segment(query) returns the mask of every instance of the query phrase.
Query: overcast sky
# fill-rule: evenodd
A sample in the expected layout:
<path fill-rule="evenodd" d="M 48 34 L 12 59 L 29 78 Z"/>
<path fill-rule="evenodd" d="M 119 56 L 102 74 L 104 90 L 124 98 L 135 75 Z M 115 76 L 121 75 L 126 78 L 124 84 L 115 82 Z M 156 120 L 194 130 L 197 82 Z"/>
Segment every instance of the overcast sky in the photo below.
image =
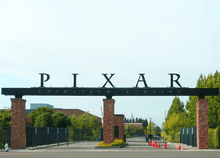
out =
<path fill-rule="evenodd" d="M 208 75 L 220 69 L 220 1 L 216 0 L 134 0 L 98 0 L 88 1 L 83 0 L 71 1 L 42 0 L 36 1 L 10 1 L 0 0 L 0 87 L 36 87 L 40 86 L 40 78 L 39 73 L 46 73 L 50 74 L 51 78 L 45 85 L 47 87 L 69 87 L 73 86 L 73 80 L 72 73 L 80 73 L 77 77 L 77 87 L 102 87 L 106 80 L 101 73 L 115 73 L 111 80 L 115 87 L 135 87 L 140 73 L 144 73 L 148 86 L 153 87 L 170 87 L 170 77 L 167 73 L 177 73 L 181 76 L 179 80 L 180 84 L 184 87 L 194 88 L 200 74 Z M 115 100 L 115 114 L 124 114 L 129 119 L 132 112 L 135 119 L 137 117 L 150 119 L 160 126 L 164 120 L 165 114 L 169 109 L 174 97 L 113 97 Z M 30 109 L 30 103 L 47 103 L 52 105 L 56 108 L 80 109 L 101 117 L 101 109 L 104 97 L 60 97 L 24 96 L 23 99 L 27 100 L 25 108 Z M 1 95 L 0 108 L 10 108 L 11 104 L 10 99 L 14 97 Z M 189 97 L 179 97 L 185 104 Z"/>

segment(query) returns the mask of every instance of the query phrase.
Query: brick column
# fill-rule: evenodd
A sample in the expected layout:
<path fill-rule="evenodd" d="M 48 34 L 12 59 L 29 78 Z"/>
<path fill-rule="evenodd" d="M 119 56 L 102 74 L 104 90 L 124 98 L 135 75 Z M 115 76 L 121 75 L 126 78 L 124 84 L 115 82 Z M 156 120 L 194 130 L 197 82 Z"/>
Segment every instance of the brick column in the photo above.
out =
<path fill-rule="evenodd" d="M 26 100 L 20 99 L 11 99 L 12 106 L 11 107 L 11 148 L 14 149 L 18 149 L 25 148 L 25 106 Z"/>
<path fill-rule="evenodd" d="M 117 139 L 121 139 L 124 140 L 124 115 L 122 114 L 119 115 L 119 114 L 115 115 L 114 116 L 114 126 L 118 126 L 119 128 L 119 137 L 118 135 Z M 115 138 L 116 140 L 116 137 Z"/>
<path fill-rule="evenodd" d="M 104 120 L 103 135 L 103 139 L 104 143 L 108 143 L 109 144 L 113 142 L 114 140 L 114 106 L 115 100 L 113 99 L 103 99 L 104 105 Z"/>
<path fill-rule="evenodd" d="M 200 149 L 209 149 L 208 140 L 208 99 L 198 99 L 197 101 L 196 99 L 197 111 L 197 148 Z"/>

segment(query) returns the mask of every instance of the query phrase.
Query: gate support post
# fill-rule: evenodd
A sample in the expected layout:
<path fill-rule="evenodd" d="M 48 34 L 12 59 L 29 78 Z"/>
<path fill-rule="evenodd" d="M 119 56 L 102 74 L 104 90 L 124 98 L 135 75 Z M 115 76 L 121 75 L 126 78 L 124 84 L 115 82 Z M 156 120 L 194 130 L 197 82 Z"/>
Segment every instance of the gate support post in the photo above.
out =
<path fill-rule="evenodd" d="M 103 99 L 104 107 L 104 120 L 103 135 L 103 139 L 104 143 L 110 144 L 110 143 L 114 142 L 114 106 L 115 100 L 113 99 Z"/>
<path fill-rule="evenodd" d="M 196 99 L 197 109 L 197 148 L 200 149 L 209 149 L 208 140 L 208 99 L 198 99 L 197 101 Z"/>
<path fill-rule="evenodd" d="M 14 149 L 18 149 L 25 148 L 25 106 L 26 100 L 13 98 L 11 100 L 12 105 L 11 106 L 11 148 Z"/>

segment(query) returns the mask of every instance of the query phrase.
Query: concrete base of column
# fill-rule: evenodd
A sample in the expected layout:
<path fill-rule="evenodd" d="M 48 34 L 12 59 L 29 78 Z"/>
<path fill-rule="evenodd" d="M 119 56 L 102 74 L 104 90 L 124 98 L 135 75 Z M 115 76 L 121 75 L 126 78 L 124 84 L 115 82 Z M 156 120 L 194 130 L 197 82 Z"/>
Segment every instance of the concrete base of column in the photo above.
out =
<path fill-rule="evenodd" d="M 14 149 L 18 149 L 25 148 L 25 114 L 25 106 L 26 100 L 20 99 L 11 99 L 12 106 L 11 107 L 11 148 Z"/>

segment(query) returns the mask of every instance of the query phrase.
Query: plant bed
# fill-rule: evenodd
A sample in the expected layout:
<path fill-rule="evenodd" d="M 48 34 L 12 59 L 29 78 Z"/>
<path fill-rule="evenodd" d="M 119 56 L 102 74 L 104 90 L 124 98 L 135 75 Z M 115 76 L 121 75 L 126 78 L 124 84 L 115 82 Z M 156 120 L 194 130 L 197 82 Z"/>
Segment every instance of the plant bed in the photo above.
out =
<path fill-rule="evenodd" d="M 119 146 L 98 146 L 94 148 L 121 148 L 126 146 L 127 145 L 129 144 L 127 143 L 125 143 Z"/>
<path fill-rule="evenodd" d="M 105 144 L 104 141 L 100 142 L 97 147 L 94 148 L 120 148 L 125 146 L 126 144 L 127 146 L 127 143 L 123 143 L 125 142 L 121 139 L 115 139 L 114 142 L 109 144 Z"/>

